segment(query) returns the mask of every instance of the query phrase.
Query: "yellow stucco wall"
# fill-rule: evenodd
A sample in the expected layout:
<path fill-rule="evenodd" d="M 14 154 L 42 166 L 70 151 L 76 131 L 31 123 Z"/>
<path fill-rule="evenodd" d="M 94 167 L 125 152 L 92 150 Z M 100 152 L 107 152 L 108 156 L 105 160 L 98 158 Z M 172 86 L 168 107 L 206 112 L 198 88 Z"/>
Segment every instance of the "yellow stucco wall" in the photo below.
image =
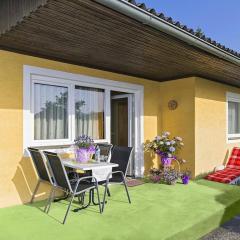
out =
<path fill-rule="evenodd" d="M 181 153 L 182 157 L 187 160 L 187 164 L 183 167 L 192 170 L 193 176 L 202 173 L 212 170 L 214 166 L 223 163 L 229 150 L 234 145 L 226 143 L 226 106 L 225 97 L 226 91 L 236 92 L 240 92 L 239 89 L 216 83 L 203 79 L 193 77 L 165 82 L 160 83 L 144 79 L 68 64 L 4 51 L 0 51 L 0 161 L 1 165 L 0 184 L 0 207 L 8 206 L 28 202 L 37 180 L 31 161 L 23 156 L 23 65 L 28 65 L 87 75 L 107 79 L 144 85 L 144 137 L 145 141 L 150 140 L 163 131 L 169 131 L 174 135 L 183 137 L 185 143 L 185 147 Z M 145 153 L 145 172 L 147 173 L 150 167 L 158 167 L 158 160 L 153 154 Z M 168 109 L 168 101 L 173 99 L 178 101 L 178 108 L 174 111 Z M 38 199 L 46 197 L 47 186 L 42 186 Z"/>
<path fill-rule="evenodd" d="M 144 133 L 145 139 L 151 139 L 156 136 L 159 128 L 159 114 L 160 108 L 159 91 L 160 93 L 159 83 L 129 76 L 72 65 L 24 55 L 4 51 L 0 51 L 0 139 L 0 160 L 1 164 L 0 185 L 0 207 L 8 206 L 24 202 L 28 202 L 36 183 L 36 175 L 29 159 L 23 158 L 23 97 L 23 65 L 28 65 L 75 73 L 83 74 L 97 77 L 119 81 L 124 81 L 144 85 Z M 152 158 L 146 161 L 146 169 L 157 163 L 156 159 Z M 42 197 L 45 197 L 44 193 L 47 189 L 44 187 L 40 190 Z"/>
<path fill-rule="evenodd" d="M 161 103 L 161 129 L 166 130 L 170 132 L 172 136 L 180 136 L 183 138 L 185 146 L 180 153 L 180 156 L 188 162 L 182 166 L 182 169 L 186 169 L 191 170 L 193 177 L 195 173 L 195 157 L 194 153 L 195 149 L 194 134 L 194 111 L 195 81 L 195 77 L 185 78 L 187 79 L 174 80 L 162 83 L 161 86 L 160 105 Z M 177 109 L 173 110 L 169 110 L 168 105 L 169 100 L 176 100 L 178 104 Z"/>
<path fill-rule="evenodd" d="M 215 166 L 225 164 L 234 145 L 235 146 L 240 146 L 240 143 L 227 143 L 226 134 L 227 134 L 226 95 L 227 92 L 240 93 L 240 89 L 225 84 L 217 83 L 206 79 L 195 77 L 171 81 L 161 83 L 160 106 L 160 129 L 166 130 L 170 131 L 173 135 L 179 135 L 183 137 L 185 143 L 185 147 L 181 153 L 182 157 L 187 160 L 187 164 L 181 167 L 184 169 L 190 169 L 193 176 L 203 175 L 213 170 Z M 178 104 L 178 108 L 173 111 L 168 109 L 168 101 L 172 99 L 177 100 Z"/>
<path fill-rule="evenodd" d="M 196 78 L 195 91 L 195 167 L 196 175 L 206 173 L 212 170 L 216 166 L 226 163 L 227 160 L 233 146 L 240 146 L 240 143 L 228 144 L 226 137 L 227 131 L 226 98 L 226 92 L 240 93 L 240 89 L 223 84 L 218 83 L 214 82 L 204 79 L 200 78 Z"/>
<path fill-rule="evenodd" d="M 185 147 L 181 153 L 182 157 L 187 160 L 187 164 L 181 167 L 184 169 L 190 169 L 192 173 L 192 176 L 196 176 L 207 173 L 213 170 L 215 166 L 225 164 L 233 147 L 236 146 L 240 146 L 240 143 L 227 143 L 226 134 L 227 134 L 226 95 L 227 92 L 240 93 L 240 89 L 224 84 L 214 82 L 206 79 L 195 77 L 190 77 L 192 78 L 180 79 L 161 83 L 160 88 L 160 98 L 159 128 L 158 134 L 163 130 L 170 131 L 174 136 L 179 135 L 183 137 L 185 143 Z M 177 100 L 178 104 L 178 108 L 173 111 L 168 109 L 168 101 L 172 99 Z"/>

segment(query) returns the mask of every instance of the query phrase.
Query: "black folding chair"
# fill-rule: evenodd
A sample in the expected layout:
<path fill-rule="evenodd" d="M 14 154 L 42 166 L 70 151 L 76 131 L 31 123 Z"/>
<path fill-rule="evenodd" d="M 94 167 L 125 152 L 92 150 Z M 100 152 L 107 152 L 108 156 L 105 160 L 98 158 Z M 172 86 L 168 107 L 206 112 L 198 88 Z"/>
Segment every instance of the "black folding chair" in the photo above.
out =
<path fill-rule="evenodd" d="M 108 176 L 105 183 L 102 184 L 105 185 L 105 189 L 103 198 L 102 209 L 103 212 L 105 205 L 106 195 L 110 196 L 109 187 L 109 185 L 116 184 L 123 184 L 128 198 L 129 203 L 131 203 L 130 197 L 127 186 L 126 181 L 126 177 L 127 171 L 131 157 L 133 149 L 132 147 L 128 147 L 114 146 L 112 153 L 110 162 L 118 164 L 118 167 L 114 167 L 112 172 L 108 174 Z"/>
<path fill-rule="evenodd" d="M 95 177 L 89 176 L 80 178 L 75 182 L 70 182 L 67 175 L 65 168 L 57 154 L 55 153 L 44 151 L 44 153 L 48 161 L 55 179 L 55 188 L 53 188 L 48 200 L 47 207 L 46 211 L 49 212 L 54 196 L 54 192 L 56 188 L 60 189 L 68 194 L 70 198 L 69 204 L 63 221 L 63 224 L 65 224 L 71 205 L 74 198 L 74 197 L 78 197 L 90 190 L 96 189 L 98 200 L 99 210 L 102 214 L 100 199 L 98 188 L 98 183 Z"/>
<path fill-rule="evenodd" d="M 41 182 L 43 182 L 51 185 L 52 188 L 54 188 L 54 181 L 45 162 L 39 150 L 35 148 L 28 148 L 31 158 L 33 162 L 39 178 L 36 186 L 31 199 L 30 203 L 33 203 L 34 199 L 35 196 L 39 188 Z"/>

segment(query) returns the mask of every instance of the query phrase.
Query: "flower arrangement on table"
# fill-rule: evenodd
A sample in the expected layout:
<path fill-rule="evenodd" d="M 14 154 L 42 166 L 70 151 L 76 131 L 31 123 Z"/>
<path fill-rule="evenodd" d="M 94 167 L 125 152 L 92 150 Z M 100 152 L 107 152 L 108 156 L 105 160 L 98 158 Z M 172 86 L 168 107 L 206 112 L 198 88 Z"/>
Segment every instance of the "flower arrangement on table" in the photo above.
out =
<path fill-rule="evenodd" d="M 88 162 L 92 157 L 92 156 L 95 152 L 95 147 L 94 142 L 92 138 L 86 135 L 83 135 L 78 137 L 74 140 L 75 150 L 75 156 L 77 161 L 80 162 Z"/>

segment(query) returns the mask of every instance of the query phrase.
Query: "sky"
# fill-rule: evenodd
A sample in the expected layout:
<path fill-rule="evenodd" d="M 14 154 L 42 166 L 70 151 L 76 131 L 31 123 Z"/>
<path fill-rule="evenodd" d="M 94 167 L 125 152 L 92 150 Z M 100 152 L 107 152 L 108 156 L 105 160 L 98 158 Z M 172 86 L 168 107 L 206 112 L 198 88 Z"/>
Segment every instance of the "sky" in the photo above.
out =
<path fill-rule="evenodd" d="M 136 0 L 136 2 L 141 3 L 145 3 L 148 8 L 154 8 L 158 12 L 162 12 L 168 17 L 172 17 L 174 21 L 179 21 L 183 24 L 196 30 L 199 26 L 202 29 L 206 36 L 236 51 L 240 52 L 240 0 Z"/>

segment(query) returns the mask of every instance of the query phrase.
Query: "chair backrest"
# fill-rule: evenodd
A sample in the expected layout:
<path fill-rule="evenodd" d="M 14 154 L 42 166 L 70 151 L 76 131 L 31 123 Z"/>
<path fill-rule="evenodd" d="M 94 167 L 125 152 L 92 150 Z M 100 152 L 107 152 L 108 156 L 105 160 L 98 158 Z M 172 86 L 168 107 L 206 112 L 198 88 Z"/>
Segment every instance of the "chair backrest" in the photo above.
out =
<path fill-rule="evenodd" d="M 118 167 L 114 167 L 113 170 L 114 171 L 122 171 L 126 177 L 127 170 L 131 157 L 131 156 L 133 149 L 132 147 L 114 146 L 113 149 L 110 162 L 113 163 L 115 163 L 119 165 Z"/>
<path fill-rule="evenodd" d="M 61 160 L 57 154 L 57 153 L 45 151 L 43 151 L 48 161 L 51 168 L 52 172 L 54 176 L 55 184 L 56 185 L 59 187 L 63 188 L 66 190 L 72 191 L 70 183 L 66 172 L 65 168 L 62 163 Z"/>
<path fill-rule="evenodd" d="M 103 155 L 108 157 L 110 156 L 113 145 L 112 144 L 104 143 L 98 143 L 97 146 L 99 146 L 100 150 L 100 155 Z"/>
<path fill-rule="evenodd" d="M 45 161 L 42 156 L 42 155 L 38 149 L 34 148 L 28 148 L 28 150 L 30 154 L 37 172 L 40 179 L 51 183 L 51 184 L 53 183 Z"/>
<path fill-rule="evenodd" d="M 231 156 L 230 156 L 226 167 L 229 168 L 240 169 L 240 148 L 236 147 L 234 147 L 231 153 Z"/>

